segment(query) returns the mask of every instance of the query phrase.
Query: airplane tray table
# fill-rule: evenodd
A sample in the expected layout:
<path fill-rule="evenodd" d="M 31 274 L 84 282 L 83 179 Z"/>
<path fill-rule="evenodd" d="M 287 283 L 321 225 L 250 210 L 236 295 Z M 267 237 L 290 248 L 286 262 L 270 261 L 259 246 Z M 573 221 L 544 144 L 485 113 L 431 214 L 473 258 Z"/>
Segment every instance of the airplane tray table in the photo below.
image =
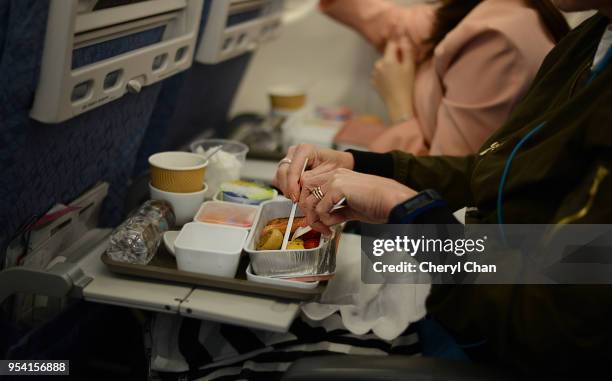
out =
<path fill-rule="evenodd" d="M 178 270 L 173 256 L 169 254 L 162 245 L 157 253 L 148 265 L 141 265 L 131 264 L 114 261 L 106 254 L 102 254 L 102 261 L 111 272 L 159 280 L 181 283 L 196 286 L 202 286 L 240 293 L 246 293 L 299 301 L 309 301 L 316 300 L 324 290 L 326 286 L 320 285 L 312 289 L 301 289 L 284 287 L 254 282 L 246 280 L 246 268 L 248 264 L 248 256 L 243 256 L 237 272 L 236 278 L 229 278 L 182 271 Z"/>

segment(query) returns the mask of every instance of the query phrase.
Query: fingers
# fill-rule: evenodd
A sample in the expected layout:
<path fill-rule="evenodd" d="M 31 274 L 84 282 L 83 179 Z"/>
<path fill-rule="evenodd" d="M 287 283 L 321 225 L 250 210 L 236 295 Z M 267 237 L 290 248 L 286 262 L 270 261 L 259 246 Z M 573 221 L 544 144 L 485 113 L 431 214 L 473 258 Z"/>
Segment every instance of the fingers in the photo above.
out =
<path fill-rule="evenodd" d="M 388 39 L 392 41 L 396 41 L 401 37 L 402 33 L 402 29 L 399 25 L 395 24 L 394 23 L 391 27 L 389 34 Z"/>
<path fill-rule="evenodd" d="M 289 168 L 293 163 L 289 164 L 280 164 L 278 165 L 274 181 L 273 180 L 273 185 L 280 189 L 287 198 L 288 196 L 288 185 L 287 187 L 288 172 Z M 292 158 L 295 150 L 294 146 L 289 147 L 286 157 L 288 159 L 293 160 Z"/>
<path fill-rule="evenodd" d="M 316 167 L 311 170 L 305 172 L 301 179 L 301 186 L 312 185 L 316 182 L 320 182 L 315 185 L 320 185 L 326 182 L 326 179 L 321 177 L 323 175 L 330 175 L 336 168 L 335 164 L 330 163 L 326 163 Z"/>
<path fill-rule="evenodd" d="M 396 54 L 397 50 L 397 43 L 393 40 L 389 40 L 385 48 L 384 57 L 383 55 L 384 60 L 390 61 L 394 61 L 395 59 Z"/>
<path fill-rule="evenodd" d="M 333 208 L 334 204 L 340 200 L 344 196 L 340 195 L 340 191 L 333 189 L 325 191 L 323 199 L 316 204 L 315 211 L 319 219 L 323 222 L 325 222 L 324 217 L 329 214 L 330 210 Z M 338 200 L 334 202 L 333 200 L 337 197 L 335 196 L 339 196 Z"/>
<path fill-rule="evenodd" d="M 341 184 L 337 181 L 333 181 L 330 185 L 326 191 L 322 200 L 317 204 L 315 208 L 315 212 L 321 222 L 328 226 L 336 224 L 338 220 L 338 216 L 335 214 L 340 211 L 332 211 L 333 206 L 338 202 L 344 197 L 343 193 L 341 190 Z"/>
<path fill-rule="evenodd" d="M 319 221 L 318 221 L 311 224 L 310 225 L 313 229 L 313 230 L 317 231 L 326 236 L 328 236 L 332 234 L 332 232 L 330 228 L 326 225 Z"/>
<path fill-rule="evenodd" d="M 381 58 L 375 62 L 375 63 L 371 73 L 371 80 L 375 80 L 376 76 L 383 71 L 383 68 L 384 64 Z"/>
<path fill-rule="evenodd" d="M 329 164 L 324 164 L 314 169 L 306 172 L 302 176 L 300 180 L 301 190 L 299 199 L 300 203 L 306 200 L 306 196 L 307 197 L 311 195 L 311 190 L 326 183 L 333 173 L 333 165 Z"/>
<path fill-rule="evenodd" d="M 312 194 L 312 190 L 325 184 L 331 175 L 331 171 L 317 175 L 312 173 L 317 171 L 317 167 L 314 170 L 306 172 L 302 177 L 301 183 L 302 187 L 299 199 L 299 205 L 306 218 L 306 223 L 311 226 L 319 220 L 315 212 L 316 204 L 320 201 Z"/>
<path fill-rule="evenodd" d="M 311 161 L 310 165 L 312 165 L 314 150 L 311 146 L 305 145 L 299 145 L 295 147 L 292 158 L 292 162 L 287 171 L 286 180 L 286 188 L 287 190 L 286 195 L 294 202 L 298 202 L 301 189 L 300 182 L 300 178 L 307 159 Z"/>
<path fill-rule="evenodd" d="M 375 63 L 370 76 L 370 82 L 373 87 L 378 89 L 379 79 L 384 73 L 384 64 L 380 58 L 376 63 Z"/>
<path fill-rule="evenodd" d="M 403 35 L 397 40 L 398 48 L 402 51 L 408 53 L 412 50 L 412 49 L 407 36 Z"/>
<path fill-rule="evenodd" d="M 340 224 L 344 222 L 353 220 L 357 219 L 355 213 L 349 208 L 344 208 L 346 209 L 341 209 L 334 212 L 325 217 L 325 221 L 320 221 L 325 226 L 332 226 Z M 331 231 L 332 230 L 328 228 Z"/>
<path fill-rule="evenodd" d="M 323 234 L 327 235 L 331 234 L 331 230 L 325 225 L 320 221 L 315 211 L 316 206 L 319 201 L 311 192 L 304 188 L 301 195 L 300 204 L 300 210 L 304 213 L 306 225 L 311 226 L 315 230 Z"/>
<path fill-rule="evenodd" d="M 309 197 L 311 196 L 311 192 L 309 191 L 310 187 L 310 186 L 303 185 L 299 196 L 298 203 L 300 209 L 306 213 L 307 208 L 309 205 Z"/>
<path fill-rule="evenodd" d="M 304 213 L 305 217 L 305 221 L 307 225 L 310 225 L 320 220 L 319 219 L 315 211 L 316 206 L 319 201 L 311 194 L 304 199 L 299 205 L 300 206 L 300 210 Z"/>
<path fill-rule="evenodd" d="M 328 235 L 332 233 L 329 227 L 348 220 L 354 218 L 355 213 L 348 208 L 332 211 L 333 206 L 343 198 L 341 178 L 348 171 L 343 169 L 337 169 L 332 172 L 329 172 L 316 176 L 307 177 L 303 184 L 304 188 L 300 200 L 300 209 L 304 213 L 306 220 L 306 224 L 310 225 L 313 229 Z M 311 191 L 320 186 L 323 196 L 321 200 L 317 199 Z"/>
<path fill-rule="evenodd" d="M 414 58 L 414 53 L 413 55 L 412 47 L 409 41 L 407 36 L 403 35 L 405 36 L 400 37 L 398 41 L 398 53 L 401 54 L 402 58 L 399 62 L 405 63 L 409 63 L 413 62 Z"/>
<path fill-rule="evenodd" d="M 320 217 L 316 211 L 317 206 L 321 200 L 314 196 L 316 195 L 310 191 L 304 191 L 303 194 L 309 192 L 308 196 L 304 197 L 300 204 L 299 203 L 300 209 L 304 214 L 306 219 L 306 223 L 310 225 L 318 221 L 320 221 Z M 315 188 L 310 188 L 312 191 Z"/>
<path fill-rule="evenodd" d="M 310 226 L 315 230 L 327 235 L 332 233 L 328 226 L 321 222 L 317 213 L 316 210 L 317 205 L 320 201 L 312 192 L 315 188 L 320 187 L 322 192 L 324 192 L 324 184 L 325 180 L 328 176 L 323 175 L 316 177 L 305 186 L 304 184 L 300 198 L 300 210 L 304 213 L 305 219 L 305 223 Z"/>
<path fill-rule="evenodd" d="M 410 35 L 410 33 L 405 24 L 394 24 L 390 30 L 389 36 L 388 38 L 394 41 L 399 42 L 402 38 L 406 38 L 408 39 Z"/>

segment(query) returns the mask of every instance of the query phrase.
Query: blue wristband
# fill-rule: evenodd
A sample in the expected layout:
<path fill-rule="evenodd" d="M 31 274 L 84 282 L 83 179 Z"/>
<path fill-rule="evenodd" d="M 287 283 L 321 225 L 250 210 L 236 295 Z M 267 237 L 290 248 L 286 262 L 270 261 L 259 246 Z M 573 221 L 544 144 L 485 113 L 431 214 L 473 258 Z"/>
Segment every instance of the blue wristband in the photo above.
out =
<path fill-rule="evenodd" d="M 391 211 L 389 218 L 389 223 L 402 224 L 407 224 L 412 223 L 421 216 L 435 209 L 444 208 L 446 209 L 448 206 L 447 202 L 436 192 L 432 190 L 426 190 L 398 205 Z"/>

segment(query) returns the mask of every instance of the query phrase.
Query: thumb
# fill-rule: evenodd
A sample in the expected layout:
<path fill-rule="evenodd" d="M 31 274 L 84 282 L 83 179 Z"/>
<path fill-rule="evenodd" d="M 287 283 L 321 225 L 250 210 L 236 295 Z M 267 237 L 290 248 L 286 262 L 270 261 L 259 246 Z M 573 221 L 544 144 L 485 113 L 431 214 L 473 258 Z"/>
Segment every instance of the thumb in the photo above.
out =
<path fill-rule="evenodd" d="M 384 54 L 384 59 L 387 60 L 395 60 L 397 48 L 397 43 L 393 40 L 389 40 L 387 43 Z"/>

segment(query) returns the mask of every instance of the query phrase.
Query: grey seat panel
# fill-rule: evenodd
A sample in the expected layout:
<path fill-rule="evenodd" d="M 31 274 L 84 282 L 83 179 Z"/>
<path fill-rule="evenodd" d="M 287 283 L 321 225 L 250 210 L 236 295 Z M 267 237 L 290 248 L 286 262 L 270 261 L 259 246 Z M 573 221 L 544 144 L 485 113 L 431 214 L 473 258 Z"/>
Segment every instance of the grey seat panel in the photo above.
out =
<path fill-rule="evenodd" d="M 99 181 L 108 181 L 111 185 L 102 215 L 104 225 L 116 225 L 124 216 L 124 198 L 137 155 L 158 96 L 160 85 L 146 87 L 139 95 L 128 95 L 118 100 L 61 124 L 45 125 L 29 118 L 29 111 L 32 105 L 39 75 L 49 0 L 0 0 L 0 32 L 0 122 L 0 249 L 4 249 L 9 239 L 25 221 L 34 215 L 41 215 L 56 203 L 68 203 Z M 110 50 L 120 50 L 131 44 L 132 40 L 118 40 L 90 49 L 88 59 L 102 59 L 108 56 Z M 148 34 L 144 39 L 157 38 L 155 34 Z"/>
<path fill-rule="evenodd" d="M 147 158 L 153 153 L 164 150 L 174 150 L 183 146 L 206 129 L 213 129 L 219 137 L 226 133 L 226 124 L 228 113 L 237 90 L 249 64 L 252 54 L 248 53 L 228 61 L 215 65 L 205 65 L 194 61 L 193 65 L 189 70 L 174 77 L 164 82 L 157 104 L 137 159 L 134 171 L 135 176 L 142 174 L 148 169 Z M 212 0 L 205 0 L 203 8 L 202 20 L 200 28 L 200 39 L 205 28 L 209 15 Z"/>

